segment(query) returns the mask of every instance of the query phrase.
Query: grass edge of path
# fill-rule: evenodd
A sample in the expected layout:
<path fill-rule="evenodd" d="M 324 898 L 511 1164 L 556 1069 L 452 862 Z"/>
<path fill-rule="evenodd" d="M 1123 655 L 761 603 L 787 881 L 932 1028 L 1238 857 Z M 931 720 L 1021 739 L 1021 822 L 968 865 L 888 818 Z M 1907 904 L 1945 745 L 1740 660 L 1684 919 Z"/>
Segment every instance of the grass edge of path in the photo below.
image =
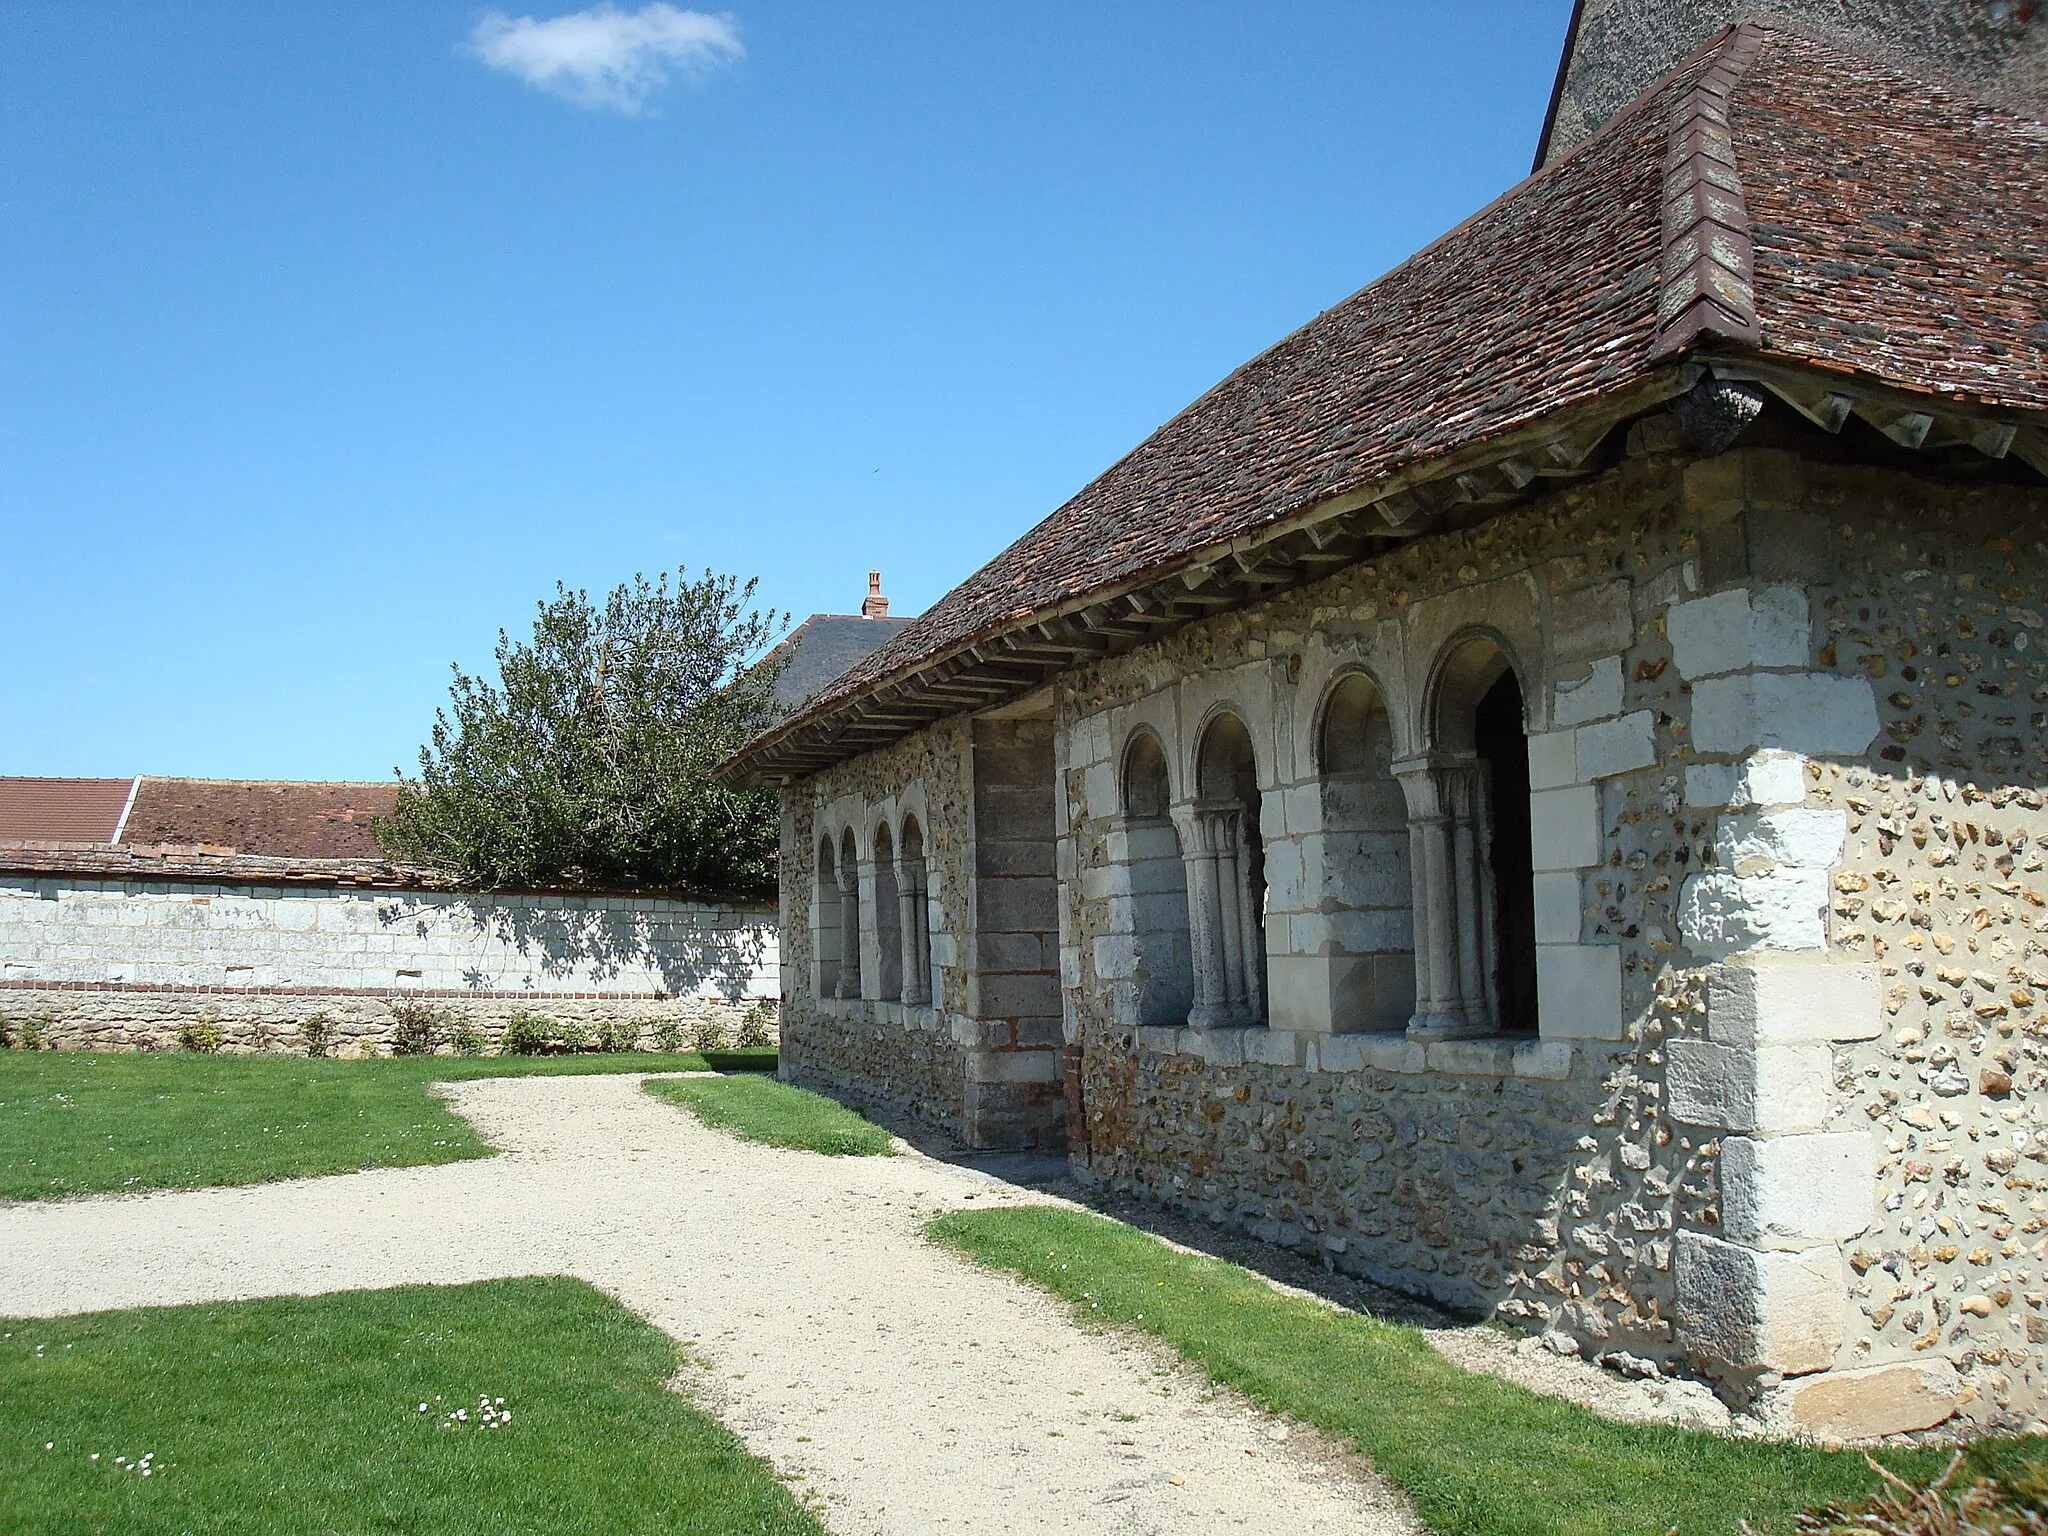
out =
<path fill-rule="evenodd" d="M 616 1053 L 581 1055 L 381 1058 L 371 1062 L 262 1054 L 0 1051 L 0 1206 L 97 1195 L 236 1186 L 381 1168 L 431 1166 L 492 1156 L 496 1151 L 433 1085 L 506 1076 L 602 1075 L 703 1069 L 697 1053 Z"/>
<path fill-rule="evenodd" d="M 945 1214 L 928 1223 L 927 1235 L 988 1267 L 1012 1273 L 1069 1301 L 1083 1322 L 1136 1328 L 1158 1337 L 1212 1377 L 1269 1411 L 1299 1419 L 1347 1441 L 1410 1499 L 1436 1536 L 1722 1536 L 1732 1536 L 1746 1517 L 1761 1531 L 1782 1531 L 1806 1507 L 1857 1500 L 1876 1490 L 1877 1479 L 1858 1452 L 1722 1436 L 1673 1426 L 1617 1424 L 1576 1406 L 1455 1365 L 1433 1350 L 1420 1332 L 1278 1290 L 1250 1271 L 1205 1255 L 1181 1253 L 1149 1234 L 1097 1214 L 1048 1206 Z M 2016 1477 L 2043 1455 L 2044 1441 L 1980 1441 L 1970 1455 L 1975 1471 Z M 1946 1452 L 1886 1452 L 1882 1460 L 1904 1476 L 1938 1472 Z"/>
<path fill-rule="evenodd" d="M 821 1094 L 754 1073 L 708 1077 L 655 1077 L 643 1081 L 643 1091 L 694 1114 L 703 1124 L 761 1144 L 834 1156 L 893 1156 L 893 1136 L 857 1111 Z"/>

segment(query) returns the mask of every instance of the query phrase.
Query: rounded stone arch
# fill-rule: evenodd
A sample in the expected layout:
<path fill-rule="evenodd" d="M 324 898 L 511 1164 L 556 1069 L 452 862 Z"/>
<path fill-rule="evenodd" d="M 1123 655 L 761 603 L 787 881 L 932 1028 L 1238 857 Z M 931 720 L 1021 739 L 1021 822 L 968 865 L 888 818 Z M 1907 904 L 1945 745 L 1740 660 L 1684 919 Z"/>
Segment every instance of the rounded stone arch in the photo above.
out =
<path fill-rule="evenodd" d="M 1471 726 L 1475 710 L 1504 677 L 1512 677 L 1521 705 L 1520 722 L 1525 732 L 1530 728 L 1527 679 L 1533 674 L 1517 655 L 1513 642 L 1491 626 L 1469 626 L 1448 637 L 1433 659 L 1424 693 L 1419 740 L 1426 752 L 1470 753 L 1475 749 Z"/>
<path fill-rule="evenodd" d="M 1424 837 L 1425 865 L 1419 876 L 1433 910 L 1429 942 L 1418 946 L 1418 1014 L 1429 1033 L 1536 1032 L 1538 998 L 1532 836 L 1531 780 L 1528 738 L 1535 712 L 1523 681 L 1535 675 L 1507 638 L 1489 625 L 1463 628 L 1445 639 L 1432 667 L 1424 700 L 1430 811 L 1443 819 L 1440 834 Z"/>
<path fill-rule="evenodd" d="M 1313 770 L 1318 777 L 1374 771 L 1383 775 L 1402 754 L 1393 704 L 1378 676 L 1366 667 L 1348 663 L 1330 677 L 1313 714 Z"/>
<path fill-rule="evenodd" d="M 1226 700 L 1213 705 L 1204 716 L 1194 738 L 1190 778 L 1196 799 L 1239 800 L 1256 807 L 1262 786 L 1258 754 L 1243 711 Z"/>
<path fill-rule="evenodd" d="M 1120 765 L 1120 805 L 1123 815 L 1130 820 L 1154 820 L 1168 817 L 1174 802 L 1171 767 L 1165 747 L 1157 731 L 1149 725 L 1139 725 L 1132 730 L 1126 742 Z"/>

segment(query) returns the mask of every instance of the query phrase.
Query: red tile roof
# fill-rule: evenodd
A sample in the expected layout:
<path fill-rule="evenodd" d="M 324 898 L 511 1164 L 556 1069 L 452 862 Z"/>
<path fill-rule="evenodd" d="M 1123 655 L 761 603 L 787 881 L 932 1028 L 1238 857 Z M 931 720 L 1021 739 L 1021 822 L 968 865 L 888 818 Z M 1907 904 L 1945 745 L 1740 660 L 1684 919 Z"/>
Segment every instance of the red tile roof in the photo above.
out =
<path fill-rule="evenodd" d="M 130 846 L 207 846 L 253 855 L 302 859 L 377 859 L 383 857 L 371 824 L 373 818 L 390 814 L 396 801 L 396 783 L 218 780 L 144 777 L 121 840 Z"/>
<path fill-rule="evenodd" d="M 1426 478 L 1431 466 L 1544 421 L 1624 404 L 1672 376 L 1675 360 L 1705 344 L 2006 412 L 2048 409 L 2048 130 L 1768 22 L 1746 22 L 1723 33 L 1583 142 L 1417 255 L 1233 373 L 910 625 L 722 766 L 736 780 L 776 767 L 780 744 L 831 738 L 851 708 L 881 687 L 908 697 L 927 668 L 1035 619 L 1181 570 L 1312 508 Z"/>
<path fill-rule="evenodd" d="M 110 842 L 115 834 L 135 780 L 128 778 L 0 777 L 0 841 L 35 841 Z"/>

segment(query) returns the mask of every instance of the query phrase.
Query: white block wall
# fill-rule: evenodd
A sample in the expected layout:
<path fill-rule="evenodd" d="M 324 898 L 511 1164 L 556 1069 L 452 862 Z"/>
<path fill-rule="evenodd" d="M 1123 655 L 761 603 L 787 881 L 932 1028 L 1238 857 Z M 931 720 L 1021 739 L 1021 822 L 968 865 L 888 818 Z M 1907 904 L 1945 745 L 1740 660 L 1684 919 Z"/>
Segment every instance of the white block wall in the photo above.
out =
<path fill-rule="evenodd" d="M 468 895 L 304 887 L 173 884 L 0 876 L 0 982 L 21 986 L 90 984 L 203 989 L 282 989 L 376 993 L 413 989 L 455 993 L 618 994 L 773 998 L 780 993 L 773 911 L 650 898 L 564 895 Z"/>

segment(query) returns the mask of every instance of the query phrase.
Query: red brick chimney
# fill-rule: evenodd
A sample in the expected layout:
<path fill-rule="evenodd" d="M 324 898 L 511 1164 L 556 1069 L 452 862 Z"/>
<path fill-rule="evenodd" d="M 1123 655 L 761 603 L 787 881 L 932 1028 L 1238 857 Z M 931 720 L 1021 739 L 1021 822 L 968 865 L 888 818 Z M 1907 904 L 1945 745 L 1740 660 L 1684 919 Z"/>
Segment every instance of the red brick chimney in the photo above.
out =
<path fill-rule="evenodd" d="M 862 603 L 861 614 L 868 619 L 888 617 L 889 607 L 888 599 L 881 593 L 881 578 L 879 570 L 871 570 L 868 579 L 868 594 Z"/>

